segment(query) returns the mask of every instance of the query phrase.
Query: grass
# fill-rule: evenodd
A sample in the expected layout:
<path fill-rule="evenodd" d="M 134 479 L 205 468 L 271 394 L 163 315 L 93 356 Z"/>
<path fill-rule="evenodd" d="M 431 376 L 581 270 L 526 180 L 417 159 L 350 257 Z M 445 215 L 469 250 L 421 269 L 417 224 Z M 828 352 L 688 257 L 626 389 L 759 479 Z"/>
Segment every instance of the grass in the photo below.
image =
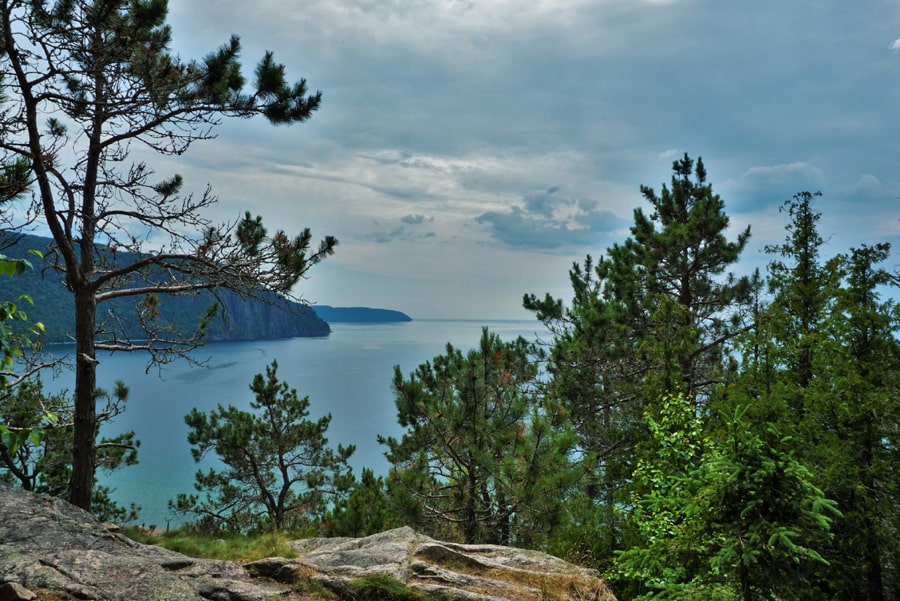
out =
<path fill-rule="evenodd" d="M 239 563 L 247 563 L 269 557 L 296 557 L 297 553 L 288 543 L 295 538 L 286 533 L 270 533 L 259 535 L 232 535 L 225 537 L 205 536 L 182 530 L 174 530 L 161 535 L 138 527 L 123 528 L 124 535 L 140 543 L 157 545 L 192 557 L 233 561 Z M 353 598 L 362 601 L 441 601 L 445 598 L 426 594 L 408 586 L 399 580 L 383 574 L 373 574 L 353 581 L 349 586 Z M 303 593 L 305 598 L 325 601 L 341 599 L 319 583 L 310 581 L 295 583 L 296 590 Z"/>
<path fill-rule="evenodd" d="M 446 598 L 433 596 L 417 590 L 390 576 L 383 574 L 371 574 L 353 581 L 349 586 L 360 601 L 440 601 Z"/>
<path fill-rule="evenodd" d="M 268 533 L 254 536 L 246 535 L 232 535 L 218 536 L 200 535 L 182 530 L 175 530 L 162 534 L 156 534 L 141 528 L 134 527 L 124 529 L 125 535 L 141 543 L 157 545 L 192 557 L 233 561 L 239 563 L 247 563 L 270 557 L 281 557 L 290 558 L 298 556 L 289 543 L 295 538 L 286 533 Z"/>

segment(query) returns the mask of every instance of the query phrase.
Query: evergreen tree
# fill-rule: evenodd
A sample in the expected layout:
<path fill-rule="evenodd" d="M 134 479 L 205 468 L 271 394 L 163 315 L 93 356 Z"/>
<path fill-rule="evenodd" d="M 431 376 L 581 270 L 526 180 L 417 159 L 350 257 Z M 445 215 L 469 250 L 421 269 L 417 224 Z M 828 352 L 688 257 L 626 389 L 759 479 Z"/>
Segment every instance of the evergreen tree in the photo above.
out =
<path fill-rule="evenodd" d="M 896 558 L 900 552 L 896 535 L 898 524 L 897 446 L 898 412 L 897 408 L 900 312 L 894 300 L 882 300 L 881 294 L 894 284 L 891 275 L 880 266 L 889 256 L 889 245 L 864 246 L 827 259 L 822 257 L 824 240 L 817 228 L 820 217 L 813 204 L 819 193 L 800 192 L 781 208 L 790 217 L 784 243 L 767 247 L 777 258 L 769 264 L 768 281 L 772 301 L 760 310 L 757 327 L 743 340 L 741 370 L 722 392 L 722 405 L 747 404 L 756 424 L 775 423 L 792 434 L 799 458 L 811 469 L 816 483 L 843 513 L 832 525 L 833 539 L 821 554 L 832 564 L 829 570 L 807 575 L 811 598 L 833 598 L 881 601 L 897 594 Z"/>
<path fill-rule="evenodd" d="M 465 354 L 448 343 L 446 353 L 421 365 L 406 379 L 396 367 L 394 381 L 399 422 L 407 430 L 400 440 L 380 437 L 379 441 L 388 446 L 387 456 L 392 465 L 388 486 L 398 505 L 413 508 L 415 512 L 402 518 L 441 536 L 453 536 L 453 531 L 466 542 L 532 545 L 541 543 L 557 526 L 565 497 L 577 474 L 569 463 L 576 441 L 566 426 L 566 414 L 560 405 L 541 399 L 536 390 L 538 367 L 533 358 L 537 349 L 522 338 L 506 343 L 484 328 L 478 347 Z"/>
<path fill-rule="evenodd" d="M 827 341 L 819 334 L 825 330 L 821 327 L 836 298 L 840 284 L 838 267 L 832 262 L 823 264 L 820 258 L 823 239 L 816 228 L 821 215 L 814 210 L 813 201 L 822 194 L 803 191 L 784 203 L 781 209 L 790 218 L 786 228 L 788 234 L 783 244 L 766 246 L 767 252 L 783 259 L 770 262 L 768 269 L 768 285 L 773 297 L 770 309 L 765 317 L 768 328 L 778 330 L 780 344 L 772 348 L 774 365 L 781 369 L 796 391 L 790 409 L 796 412 L 803 413 L 802 391 L 810 386 L 815 367 L 816 349 L 823 348 Z"/>
<path fill-rule="evenodd" d="M 900 462 L 900 405 L 897 401 L 900 390 L 900 308 L 895 300 L 881 300 L 882 291 L 897 284 L 881 266 L 891 254 L 888 243 L 851 249 L 850 254 L 839 256 L 844 265 L 845 283 L 836 302 L 836 315 L 830 320 L 835 336 L 842 340 L 841 351 L 827 372 L 834 381 L 833 390 L 823 408 L 819 438 L 823 450 L 821 460 L 827 492 L 840 501 L 844 517 L 838 524 L 832 560 L 852 576 L 831 587 L 839 597 L 881 601 L 900 595 L 900 581 L 896 562 L 900 554 L 900 479 L 896 470 Z"/>
<path fill-rule="evenodd" d="M 742 409 L 719 420 L 728 426 L 711 436 L 690 400 L 680 395 L 664 397 L 658 407 L 647 411 L 646 417 L 652 437 L 643 447 L 636 471 L 632 518 L 639 527 L 640 543 L 621 553 L 616 562 L 625 578 L 639 583 L 639 599 L 732 599 L 744 601 L 809 598 L 808 568 L 828 564 L 820 552 L 828 543 L 831 520 L 840 513 L 813 483 L 813 474 L 795 458 L 790 437 L 783 437 L 774 425 L 768 423 L 760 433 L 744 418 Z"/>
<path fill-rule="evenodd" d="M 279 530 L 320 519 L 325 513 L 328 501 L 344 494 L 352 477 L 347 461 L 355 450 L 353 445 L 332 450 L 325 435 L 331 420 L 330 414 L 313 421 L 309 419 L 309 397 L 300 398 L 295 390 L 277 378 L 278 361 L 273 361 L 264 374 L 256 374 L 250 387 L 256 398 L 249 403 L 254 412 L 241 410 L 231 405 L 207 413 L 194 409 L 185 417 L 192 456 L 197 463 L 212 451 L 225 468 L 197 472 L 195 488 L 206 496 L 182 494 L 169 503 L 171 508 L 197 518 L 195 524 L 202 529 L 215 531 L 223 527 L 237 531 L 270 527 Z"/>
<path fill-rule="evenodd" d="M 734 241 L 728 241 L 725 235 L 729 222 L 721 197 L 712 192 L 702 160 L 693 161 L 687 155 L 674 163 L 671 187 L 663 186 L 658 196 L 651 187 L 641 186 L 641 192 L 654 211 L 647 216 L 640 207 L 635 210 L 631 238 L 609 249 L 609 259 L 598 272 L 598 277 L 606 281 L 609 294 L 628 308 L 626 317 L 632 330 L 645 333 L 639 349 L 640 358 L 649 364 L 648 380 L 652 393 L 678 390 L 698 400 L 721 380 L 726 345 L 746 324 L 739 321 L 750 290 L 750 278 L 737 279 L 725 270 L 737 262 L 750 237 L 749 225 Z"/>
<path fill-rule="evenodd" d="M 399 525 L 391 510 L 391 505 L 387 493 L 387 486 L 383 477 L 376 477 L 371 469 L 364 467 L 359 481 L 353 484 L 345 498 L 336 503 L 325 523 L 328 536 L 364 537 L 384 531 Z"/>
<path fill-rule="evenodd" d="M 71 453 L 73 422 L 72 400 L 63 394 L 46 395 L 40 377 L 30 377 L 19 382 L 15 387 L 0 394 L 0 419 L 13 431 L 41 432 L 40 437 L 22 438 L 17 445 L 0 445 L 0 478 L 17 484 L 25 490 L 64 497 L 71 473 Z M 132 430 L 117 435 L 100 439 L 97 445 L 97 468 L 107 473 L 138 463 L 137 454 L 140 444 Z M 121 522 L 136 519 L 137 507 L 132 507 L 130 511 L 117 505 L 109 496 L 112 491 L 108 487 L 94 486 L 92 513 L 101 520 Z M 98 426 L 110 422 L 123 412 L 129 391 L 123 382 L 117 382 L 112 394 L 102 389 L 95 394 L 99 403 Z"/>
<path fill-rule="evenodd" d="M 4 200 L 28 186 L 34 188 L 40 215 L 53 238 L 52 263 L 72 295 L 75 318 L 75 420 L 70 502 L 89 510 L 96 463 L 96 414 L 94 402 L 98 350 L 147 350 L 154 360 L 166 361 L 204 341 L 206 313 L 195 332 L 173 332 L 157 319 L 160 294 L 188 294 L 203 289 L 230 289 L 245 295 L 267 290 L 288 293 L 313 264 L 332 252 L 336 241 L 328 236 L 314 249 L 308 228 L 293 238 L 280 231 L 269 236 L 260 219 L 247 214 L 226 225 L 211 224 L 202 214 L 216 200 L 209 188 L 199 196 L 182 193 L 183 178 L 177 174 L 158 176 L 148 164 L 130 159 L 132 147 L 143 146 L 163 155 L 182 155 L 195 141 L 211 139 L 222 118 L 261 115 L 276 124 L 302 123 L 320 106 L 320 94 L 307 94 L 305 81 L 289 84 L 283 67 L 268 52 L 256 67 L 252 89 L 247 92 L 239 61 L 240 45 L 237 36 L 199 61 L 183 61 L 169 51 L 171 37 L 165 0 L 0 0 L 0 62 L 7 100 L 0 108 L 0 163 L 3 167 Z M 130 340 L 113 316 L 105 321 L 98 305 L 125 296 L 140 302 L 143 340 Z M 144 252 L 142 241 L 161 237 L 164 246 Z M 21 170 L 26 163 L 31 177 L 23 182 Z"/>
<path fill-rule="evenodd" d="M 552 377 L 551 392 L 568 410 L 579 438 L 579 446 L 596 454 L 598 470 L 587 483 L 590 495 L 604 503 L 596 518 L 605 521 L 610 532 L 608 553 L 624 544 L 624 525 L 613 516 L 634 468 L 635 447 L 648 436 L 642 418 L 644 408 L 665 392 L 681 391 L 702 406 L 726 374 L 735 337 L 748 328 L 753 288 L 758 285 L 753 278 L 737 278 L 725 271 L 736 263 L 750 236 L 749 226 L 731 242 L 725 237 L 729 223 L 722 198 L 712 191 L 703 162 L 686 156 L 674 162 L 670 186 L 663 185 L 659 194 L 643 185 L 640 192 L 653 209 L 649 214 L 637 207 L 629 239 L 608 249 L 607 256 L 595 262 L 589 255 L 583 266 L 575 264 L 569 274 L 574 294 L 570 307 L 548 295 L 543 299 L 527 294 L 523 303 L 555 334 L 548 369 Z"/>
<path fill-rule="evenodd" d="M 0 161 L 0 209 L 9 201 L 20 198 L 28 190 L 30 175 L 30 165 L 28 160 L 22 157 L 18 157 Z M 3 90 L 3 82 L 0 80 L 0 108 L 7 100 Z M 4 211 L 0 210 L 0 224 L 10 223 Z"/>

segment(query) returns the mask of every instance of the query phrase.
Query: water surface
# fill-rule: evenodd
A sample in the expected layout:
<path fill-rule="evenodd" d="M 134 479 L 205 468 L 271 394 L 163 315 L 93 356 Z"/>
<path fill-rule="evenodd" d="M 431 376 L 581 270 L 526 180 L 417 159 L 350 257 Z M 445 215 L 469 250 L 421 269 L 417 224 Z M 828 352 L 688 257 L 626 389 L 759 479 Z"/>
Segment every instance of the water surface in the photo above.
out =
<path fill-rule="evenodd" d="M 248 388 L 253 377 L 277 358 L 280 378 L 296 389 L 300 397 L 309 396 L 311 419 L 331 412 L 332 420 L 327 435 L 331 444 L 355 444 L 358 449 L 350 461 L 357 475 L 364 466 L 382 475 L 389 467 L 376 435 L 398 436 L 403 433 L 397 422 L 391 383 L 395 364 L 407 374 L 421 363 L 443 353 L 448 342 L 461 349 L 476 347 L 484 324 L 506 341 L 521 335 L 533 340 L 541 328 L 537 321 L 499 321 L 417 320 L 410 322 L 382 324 L 334 324 L 328 337 L 210 344 L 194 353 L 197 358 L 207 360 L 207 367 L 197 367 L 180 360 L 164 368 L 161 375 L 155 368 L 146 373 L 147 355 L 121 353 L 99 357 L 98 386 L 111 391 L 116 380 L 122 380 L 131 388 L 126 411 L 103 430 L 111 434 L 134 429 L 141 442 L 138 465 L 110 474 L 99 474 L 101 482 L 115 488 L 114 499 L 125 506 L 133 502 L 142 507 L 140 522 L 163 527 L 178 521 L 167 509 L 167 502 L 181 492 L 193 492 L 194 474 L 199 467 L 191 457 L 184 417 L 194 406 L 207 412 L 221 403 L 248 410 L 254 394 Z M 71 388 L 71 374 L 64 374 L 54 382 L 53 388 Z"/>

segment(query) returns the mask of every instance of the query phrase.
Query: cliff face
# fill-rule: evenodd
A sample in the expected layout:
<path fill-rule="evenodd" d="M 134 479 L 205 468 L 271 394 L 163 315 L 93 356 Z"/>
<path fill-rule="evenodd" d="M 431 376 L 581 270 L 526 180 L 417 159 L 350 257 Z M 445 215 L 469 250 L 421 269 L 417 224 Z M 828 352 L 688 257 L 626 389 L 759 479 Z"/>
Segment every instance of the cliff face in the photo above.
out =
<path fill-rule="evenodd" d="M 245 300 L 233 294 L 223 296 L 222 319 L 210 328 L 210 339 L 215 340 L 244 340 L 295 337 L 308 337 L 327 336 L 331 331 L 329 325 L 308 306 L 292 302 L 274 295 L 265 301 Z"/>

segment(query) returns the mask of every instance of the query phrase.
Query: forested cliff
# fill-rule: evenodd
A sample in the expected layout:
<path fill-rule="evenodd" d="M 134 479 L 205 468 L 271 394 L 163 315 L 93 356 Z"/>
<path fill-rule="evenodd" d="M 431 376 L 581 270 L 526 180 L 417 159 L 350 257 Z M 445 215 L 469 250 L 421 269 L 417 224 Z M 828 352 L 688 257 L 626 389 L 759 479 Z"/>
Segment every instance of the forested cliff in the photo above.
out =
<path fill-rule="evenodd" d="M 264 339 L 304 336 L 324 336 L 330 333 L 330 326 L 309 307 L 273 293 L 263 298 L 243 298 L 235 293 L 224 291 L 215 296 L 210 290 L 197 294 L 182 296 L 160 296 L 153 310 L 159 313 L 156 319 L 167 321 L 185 333 L 197 328 L 203 316 L 214 304 L 218 303 L 217 313 L 206 329 L 209 341 Z M 44 341 L 48 343 L 71 342 L 74 329 L 74 318 L 71 294 L 65 289 L 64 276 L 50 267 L 53 252 L 50 239 L 28 235 L 5 241 L 0 253 L 13 258 L 26 258 L 33 267 L 21 277 L 3 281 L 4 297 L 14 299 L 25 293 L 34 303 L 20 302 L 20 308 L 26 310 L 31 320 L 41 322 L 45 328 Z M 123 298 L 104 302 L 101 310 L 104 316 L 113 318 L 133 339 L 140 339 L 142 330 L 138 318 L 138 307 L 147 300 Z M 28 252 L 39 251 L 46 259 Z"/>

